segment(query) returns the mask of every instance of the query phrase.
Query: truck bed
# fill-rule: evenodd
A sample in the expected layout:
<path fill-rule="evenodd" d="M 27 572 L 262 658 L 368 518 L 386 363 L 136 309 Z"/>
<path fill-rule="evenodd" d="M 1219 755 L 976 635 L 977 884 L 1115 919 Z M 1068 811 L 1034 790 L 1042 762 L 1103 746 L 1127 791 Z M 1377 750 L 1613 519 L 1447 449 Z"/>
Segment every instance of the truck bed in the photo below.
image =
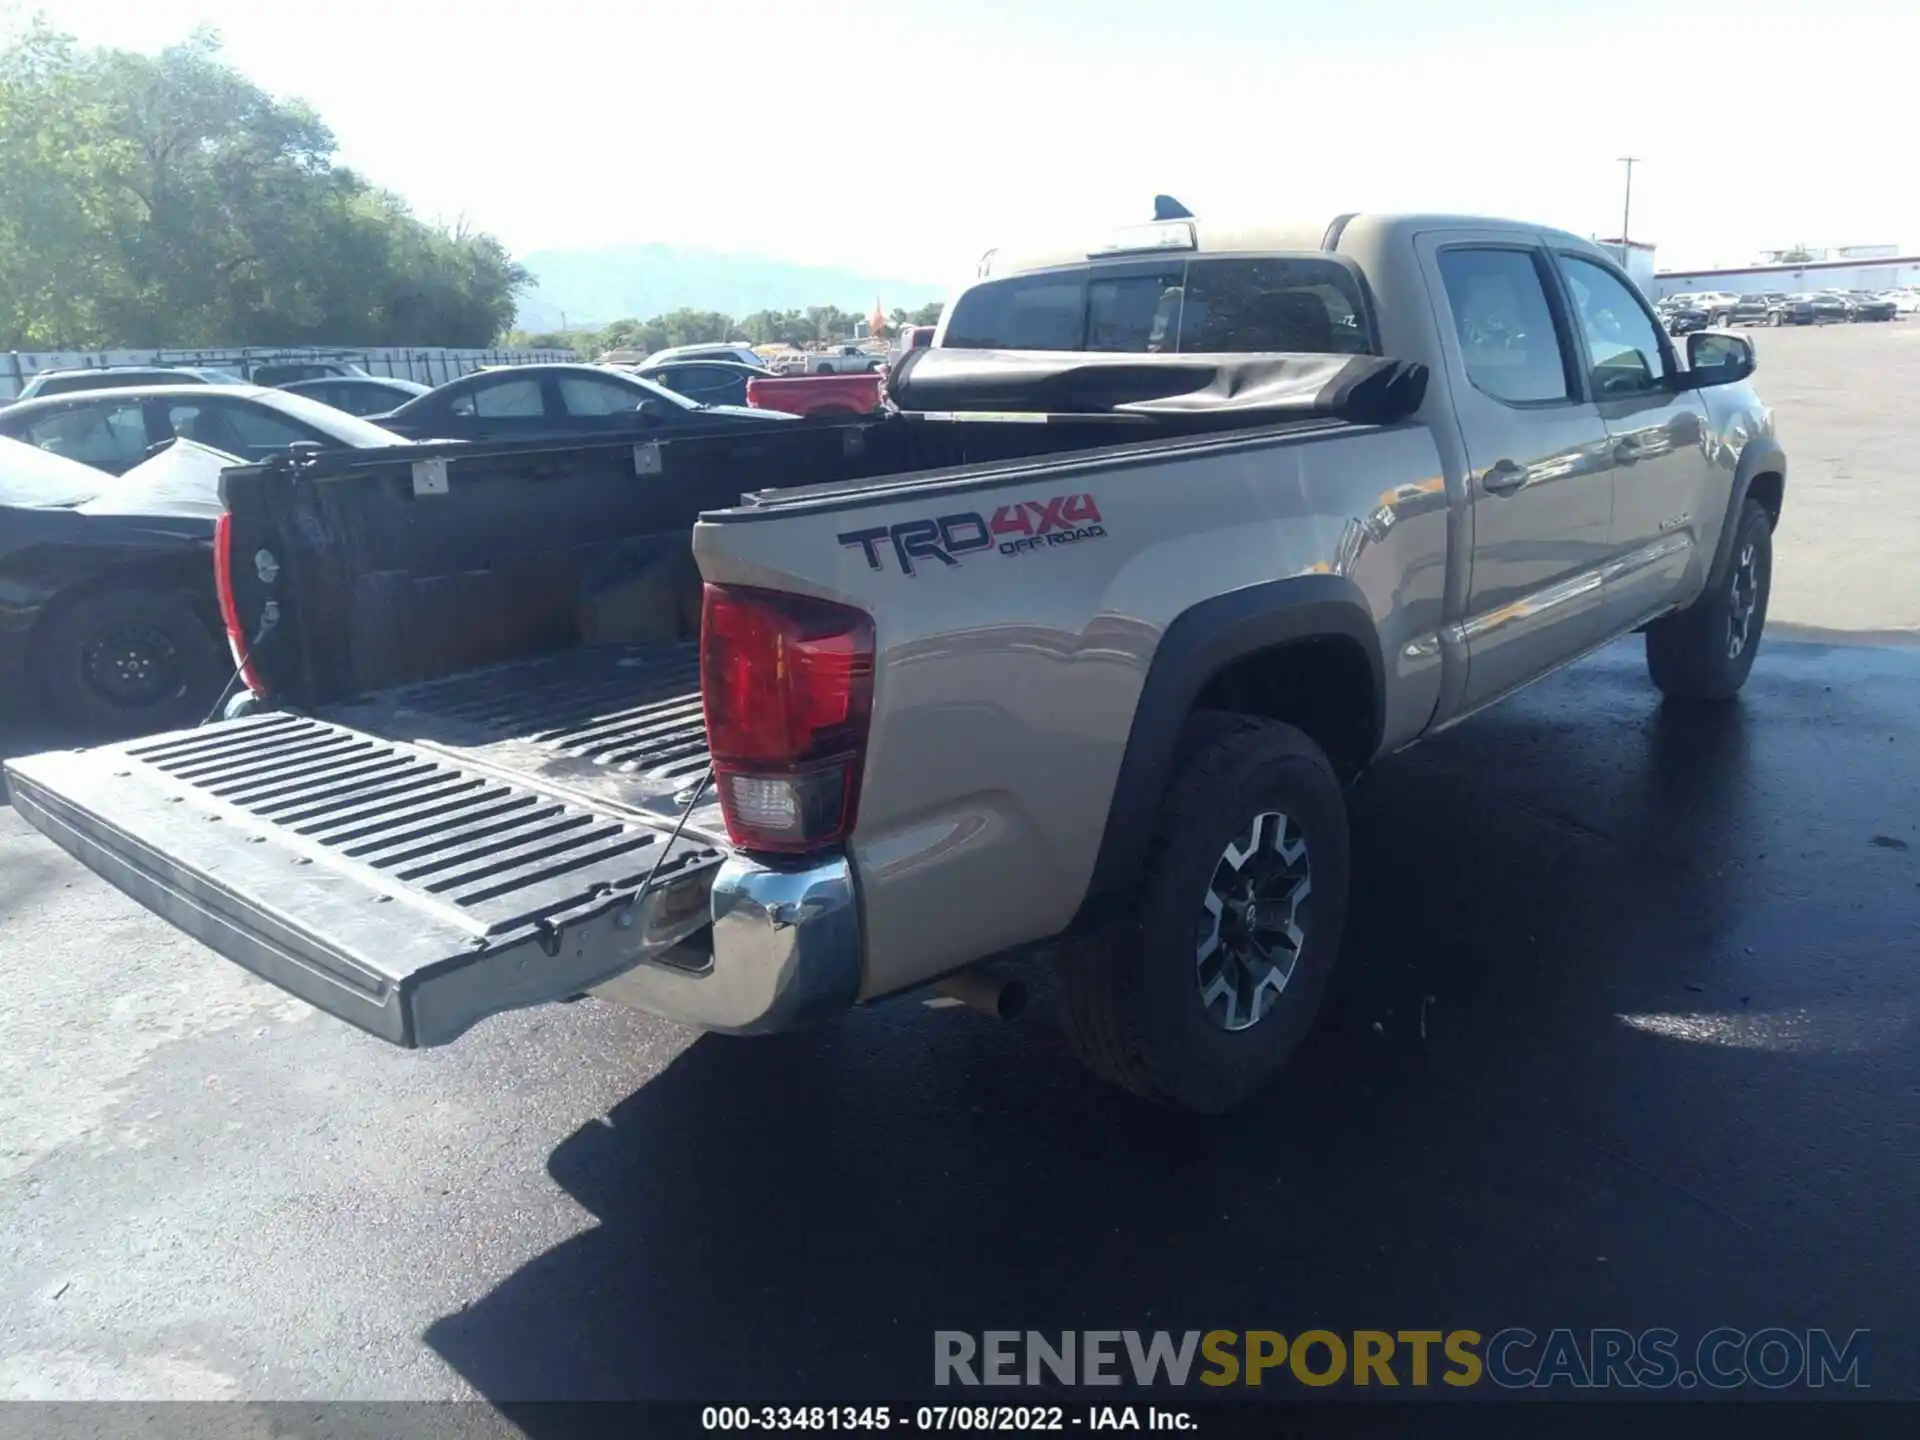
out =
<path fill-rule="evenodd" d="M 385 690 L 317 710 L 320 719 L 445 756 L 465 767 L 496 771 L 516 781 L 614 813 L 655 820 L 677 819 L 707 767 L 708 758 L 699 687 L 697 645 L 616 644 L 550 653 Z M 689 817 L 687 832 L 718 840 L 723 836 L 717 808 L 708 800 Z"/>

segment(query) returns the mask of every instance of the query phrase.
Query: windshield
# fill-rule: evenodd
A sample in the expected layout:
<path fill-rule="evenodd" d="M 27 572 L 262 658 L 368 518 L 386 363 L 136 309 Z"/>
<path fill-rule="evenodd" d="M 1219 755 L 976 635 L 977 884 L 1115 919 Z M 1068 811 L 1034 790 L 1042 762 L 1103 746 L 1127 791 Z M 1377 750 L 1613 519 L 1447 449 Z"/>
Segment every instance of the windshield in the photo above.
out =
<path fill-rule="evenodd" d="M 1106 262 L 1011 277 L 974 286 L 956 300 L 944 341 L 948 348 L 1156 353 L 1375 353 L 1374 339 L 1357 283 L 1345 265 L 1317 256 L 1175 258 L 1142 262 Z"/>
<path fill-rule="evenodd" d="M 83 465 L 10 438 L 0 437 L 0 505 L 35 507 L 60 507 L 77 505 L 97 496 L 110 481 L 110 477 Z"/>

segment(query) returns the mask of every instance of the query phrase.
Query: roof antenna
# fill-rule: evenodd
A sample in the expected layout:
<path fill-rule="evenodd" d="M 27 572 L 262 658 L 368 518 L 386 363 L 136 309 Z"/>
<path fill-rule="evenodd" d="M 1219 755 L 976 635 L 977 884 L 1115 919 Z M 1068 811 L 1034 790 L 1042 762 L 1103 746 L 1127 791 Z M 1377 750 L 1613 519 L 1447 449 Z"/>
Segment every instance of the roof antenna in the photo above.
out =
<path fill-rule="evenodd" d="M 1191 211 L 1170 195 L 1160 194 L 1154 197 L 1154 220 L 1162 221 L 1194 218 Z"/>

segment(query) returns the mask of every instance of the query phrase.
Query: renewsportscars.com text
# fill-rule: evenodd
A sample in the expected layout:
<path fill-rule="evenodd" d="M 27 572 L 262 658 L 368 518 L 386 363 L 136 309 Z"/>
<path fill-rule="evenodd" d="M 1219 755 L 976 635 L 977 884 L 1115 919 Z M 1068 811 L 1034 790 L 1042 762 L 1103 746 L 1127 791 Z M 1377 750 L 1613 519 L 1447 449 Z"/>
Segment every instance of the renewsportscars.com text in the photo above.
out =
<path fill-rule="evenodd" d="M 1275 1385 L 1421 1388 L 1493 1386 L 1508 1389 L 1695 1389 L 1867 1387 L 1867 1331 L 1716 1328 L 1692 1339 L 1668 1328 L 1534 1331 L 1513 1326 L 1489 1333 L 1472 1330 L 1236 1331 L 935 1331 L 934 1380 L 939 1386 L 1014 1386 L 1257 1387 Z"/>

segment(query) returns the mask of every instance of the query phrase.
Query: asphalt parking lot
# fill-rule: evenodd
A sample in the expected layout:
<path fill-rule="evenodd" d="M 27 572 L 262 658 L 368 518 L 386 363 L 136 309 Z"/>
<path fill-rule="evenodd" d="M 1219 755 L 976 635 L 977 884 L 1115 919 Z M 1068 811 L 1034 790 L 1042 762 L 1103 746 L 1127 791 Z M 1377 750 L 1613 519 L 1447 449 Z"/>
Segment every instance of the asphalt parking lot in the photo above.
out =
<path fill-rule="evenodd" d="M 1760 375 L 1792 462 L 1768 641 L 1740 704 L 1709 716 L 1659 707 L 1630 641 L 1382 767 L 1355 792 L 1355 918 L 1325 1021 L 1274 1094 L 1227 1121 L 1201 1124 L 1151 1111 L 1086 1080 L 1061 1049 L 1045 999 L 1007 1026 L 898 1001 L 806 1035 L 750 1042 L 706 1037 L 596 1003 L 504 1015 L 445 1051 L 402 1053 L 322 1017 L 189 942 L 0 813 L 0 1398 L 865 1397 L 923 1392 L 936 1328 L 1675 1327 L 1870 1329 L 1873 1391 L 1919 1397 L 1920 973 L 1920 510 L 1920 323 L 1759 333 Z M 48 737 L 15 729 L 14 752 Z"/>

